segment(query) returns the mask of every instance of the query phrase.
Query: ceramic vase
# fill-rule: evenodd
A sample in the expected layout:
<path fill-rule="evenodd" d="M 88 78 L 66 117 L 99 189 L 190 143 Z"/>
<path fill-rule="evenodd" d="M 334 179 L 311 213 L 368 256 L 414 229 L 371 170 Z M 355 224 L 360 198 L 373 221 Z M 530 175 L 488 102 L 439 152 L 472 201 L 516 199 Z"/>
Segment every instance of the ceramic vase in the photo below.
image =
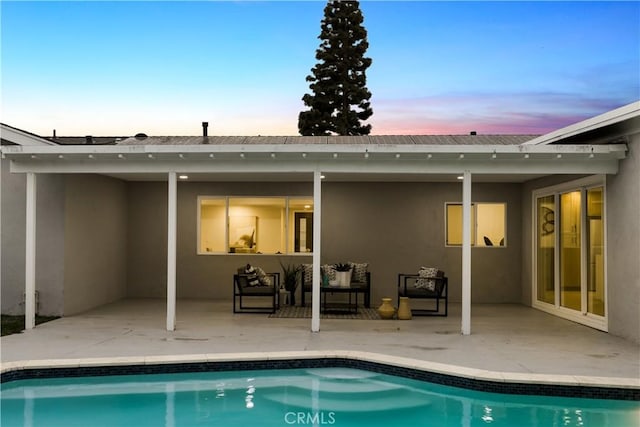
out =
<path fill-rule="evenodd" d="M 400 297 L 399 300 L 398 315 L 398 319 L 401 320 L 408 320 L 412 319 L 412 314 L 411 309 L 409 303 L 409 298 L 407 297 Z"/>
<path fill-rule="evenodd" d="M 350 286 L 351 276 L 351 270 L 347 270 L 349 271 L 336 271 L 336 279 L 338 283 L 338 286 L 343 287 L 348 287 Z"/>
<path fill-rule="evenodd" d="M 382 298 L 382 303 L 378 308 L 377 310 L 382 320 L 383 319 L 392 319 L 395 314 L 395 308 L 391 303 L 392 298 Z"/>

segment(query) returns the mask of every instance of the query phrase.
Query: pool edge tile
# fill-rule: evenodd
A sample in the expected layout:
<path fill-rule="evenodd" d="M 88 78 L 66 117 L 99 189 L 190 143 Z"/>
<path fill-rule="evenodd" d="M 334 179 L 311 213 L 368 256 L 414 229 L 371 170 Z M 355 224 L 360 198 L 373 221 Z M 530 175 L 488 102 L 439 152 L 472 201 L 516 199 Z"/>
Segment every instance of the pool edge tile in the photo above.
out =
<path fill-rule="evenodd" d="M 581 376 L 574 376 L 581 386 L 590 387 L 618 388 L 633 389 L 640 389 L 640 379 L 617 377 L 603 377 Z"/>
<path fill-rule="evenodd" d="M 207 362 L 208 358 L 206 354 L 187 354 L 183 355 L 162 355 L 144 356 L 144 365 L 168 364 L 191 363 L 200 363 Z"/>

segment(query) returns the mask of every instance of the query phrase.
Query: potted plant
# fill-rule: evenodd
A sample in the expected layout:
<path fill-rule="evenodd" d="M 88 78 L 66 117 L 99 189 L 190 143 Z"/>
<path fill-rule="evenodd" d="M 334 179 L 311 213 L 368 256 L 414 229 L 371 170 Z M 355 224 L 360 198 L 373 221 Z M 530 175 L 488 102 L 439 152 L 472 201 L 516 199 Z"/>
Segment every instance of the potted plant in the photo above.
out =
<path fill-rule="evenodd" d="M 280 260 L 280 264 L 283 272 L 283 283 L 286 291 L 288 291 L 290 295 L 289 299 L 290 305 L 295 306 L 295 292 L 297 288 L 298 284 L 298 273 L 301 267 L 300 265 L 290 264 L 283 264 Z"/>
<path fill-rule="evenodd" d="M 350 264 L 346 263 L 337 263 L 334 267 L 336 271 L 336 279 L 338 283 L 338 286 L 343 287 L 348 287 L 350 286 L 352 270 Z"/>

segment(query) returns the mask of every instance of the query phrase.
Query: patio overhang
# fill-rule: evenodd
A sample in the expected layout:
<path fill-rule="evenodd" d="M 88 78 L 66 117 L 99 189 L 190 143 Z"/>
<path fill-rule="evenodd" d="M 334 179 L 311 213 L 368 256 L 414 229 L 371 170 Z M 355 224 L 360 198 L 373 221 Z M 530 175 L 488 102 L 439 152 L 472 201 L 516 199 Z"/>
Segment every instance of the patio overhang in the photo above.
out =
<path fill-rule="evenodd" d="M 281 181 L 313 183 L 314 206 L 318 210 L 313 219 L 313 316 L 310 330 L 319 331 L 319 287 L 321 248 L 322 183 L 329 181 L 380 182 L 460 182 L 463 212 L 462 277 L 462 334 L 470 334 L 471 306 L 471 245 L 468 237 L 472 200 L 472 182 L 522 182 L 549 175 L 613 175 L 619 173 L 619 165 L 634 145 L 640 124 L 640 101 L 634 103 L 544 135 L 442 135 L 285 137 L 239 136 L 149 137 L 142 135 L 125 139 L 113 145 L 60 145 L 25 131 L 1 124 L 2 138 L 1 157 L 9 161 L 11 172 L 26 175 L 26 221 L 25 314 L 27 329 L 35 327 L 36 228 L 37 180 L 39 174 L 101 174 L 128 181 L 161 181 L 167 183 L 167 330 L 175 329 L 177 234 L 176 212 L 179 174 L 189 175 L 189 181 Z"/>
<path fill-rule="evenodd" d="M 312 331 L 319 331 L 320 248 L 321 208 L 321 173 L 330 181 L 451 181 L 453 175 L 463 177 L 463 230 L 470 230 L 471 182 L 521 182 L 541 176 L 555 174 L 617 174 L 619 160 L 626 158 L 627 144 L 563 145 L 448 144 L 288 143 L 283 143 L 235 144 L 127 144 L 104 146 L 2 146 L 2 156 L 10 161 L 11 172 L 27 174 L 27 251 L 26 284 L 28 328 L 33 328 L 35 283 L 35 210 L 36 176 L 40 174 L 104 174 L 125 180 L 168 181 L 167 268 L 167 330 L 175 330 L 176 280 L 176 211 L 178 174 L 189 174 L 189 181 L 284 181 L 313 182 L 314 203 L 318 208 L 318 214 L 314 216 L 314 267 Z M 471 282 L 471 246 L 467 232 L 462 247 L 463 257 L 462 334 L 470 334 Z"/>
<path fill-rule="evenodd" d="M 330 180 L 424 180 L 426 175 L 437 181 L 437 175 L 458 174 L 466 169 L 479 176 L 490 176 L 499 181 L 505 180 L 504 175 L 510 175 L 514 181 L 522 181 L 522 177 L 552 174 L 615 174 L 618 170 L 618 161 L 626 157 L 627 144 L 585 145 L 383 145 L 361 144 L 243 144 L 215 145 L 202 144 L 196 145 L 34 146 L 2 146 L 2 157 L 11 160 L 11 173 L 95 173 L 115 176 L 127 180 L 166 180 L 166 174 L 171 171 L 198 175 L 201 180 L 219 180 L 234 180 L 247 174 L 259 174 L 263 178 L 275 180 L 290 179 L 313 181 L 312 172 L 319 170 L 330 175 Z M 288 178 L 281 174 L 293 174 Z"/>

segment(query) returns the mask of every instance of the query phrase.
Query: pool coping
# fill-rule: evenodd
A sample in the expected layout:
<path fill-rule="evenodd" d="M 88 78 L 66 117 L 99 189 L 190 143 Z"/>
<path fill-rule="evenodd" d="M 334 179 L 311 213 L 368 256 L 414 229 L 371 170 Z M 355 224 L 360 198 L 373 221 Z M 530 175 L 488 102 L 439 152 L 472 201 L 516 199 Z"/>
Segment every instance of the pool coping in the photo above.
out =
<path fill-rule="evenodd" d="M 548 394 L 562 396 L 640 400 L 640 378 L 607 377 L 509 372 L 499 372 L 368 352 L 335 350 L 331 351 L 299 351 L 166 355 L 69 359 L 31 360 L 0 362 L 0 382 L 8 382 L 21 379 L 51 377 L 55 372 L 77 370 L 93 375 L 108 375 L 110 370 L 114 374 L 219 370 L 235 369 L 234 364 L 241 364 L 243 369 L 260 369 L 296 367 L 306 368 L 316 366 L 340 366 L 366 369 L 448 385 L 472 389 L 519 394 Z"/>

